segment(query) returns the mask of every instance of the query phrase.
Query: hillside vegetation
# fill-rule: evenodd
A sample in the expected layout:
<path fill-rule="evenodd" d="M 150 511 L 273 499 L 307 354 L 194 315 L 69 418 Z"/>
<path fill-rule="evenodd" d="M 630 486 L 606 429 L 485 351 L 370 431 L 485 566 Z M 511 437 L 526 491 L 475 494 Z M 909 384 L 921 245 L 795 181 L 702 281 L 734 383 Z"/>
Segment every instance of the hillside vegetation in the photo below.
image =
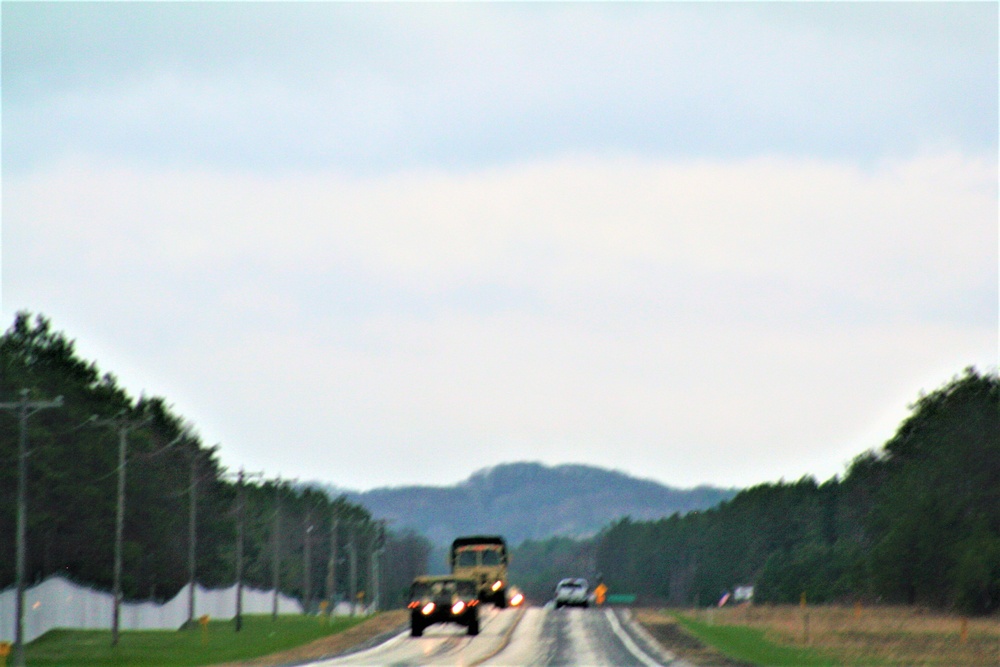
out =
<path fill-rule="evenodd" d="M 691 489 L 670 488 L 652 480 L 637 479 L 622 472 L 584 465 L 568 464 L 551 467 L 538 463 L 510 463 L 480 470 L 463 483 L 447 487 L 416 486 L 376 489 L 365 492 L 346 492 L 346 498 L 365 507 L 376 517 L 389 519 L 393 525 L 410 528 L 424 535 L 438 546 L 447 546 L 455 536 L 467 534 L 501 534 L 514 546 L 527 539 L 546 539 L 553 536 L 590 537 L 618 518 L 650 519 L 712 507 L 736 494 L 736 490 L 703 486 Z"/>

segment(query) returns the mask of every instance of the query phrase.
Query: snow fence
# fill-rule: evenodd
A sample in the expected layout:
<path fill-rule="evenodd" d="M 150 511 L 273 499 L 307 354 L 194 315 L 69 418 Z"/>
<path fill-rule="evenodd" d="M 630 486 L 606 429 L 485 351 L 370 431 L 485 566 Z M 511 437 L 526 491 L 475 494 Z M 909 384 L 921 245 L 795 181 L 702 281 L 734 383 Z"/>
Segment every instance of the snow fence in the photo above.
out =
<path fill-rule="evenodd" d="M 53 628 L 85 629 L 111 629 L 114 599 L 110 593 L 79 585 L 63 577 L 55 575 L 26 590 L 23 624 L 24 642 L 30 642 Z M 152 602 L 124 602 L 120 608 L 120 628 L 124 630 L 137 629 L 177 629 L 188 620 L 188 588 L 187 584 L 174 598 L 163 604 Z M 207 589 L 195 584 L 195 619 L 205 614 L 214 619 L 229 619 L 235 617 L 236 599 L 236 585 L 223 589 Z M 16 617 L 16 588 L 10 588 L 0 593 L 0 641 L 14 641 Z M 272 613 L 274 592 L 244 587 L 242 609 L 244 614 Z M 302 607 L 298 600 L 284 595 L 278 595 L 278 613 L 302 613 Z"/>

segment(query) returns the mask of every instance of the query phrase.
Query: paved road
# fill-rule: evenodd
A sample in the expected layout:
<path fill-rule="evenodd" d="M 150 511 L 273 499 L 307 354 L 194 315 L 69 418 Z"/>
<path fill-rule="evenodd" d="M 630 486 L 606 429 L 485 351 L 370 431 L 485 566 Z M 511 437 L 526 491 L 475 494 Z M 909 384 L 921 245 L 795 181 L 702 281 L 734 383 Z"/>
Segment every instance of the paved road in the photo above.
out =
<path fill-rule="evenodd" d="M 481 632 L 472 638 L 458 625 L 433 625 L 426 629 L 423 637 L 413 638 L 404 632 L 371 649 L 339 658 L 312 663 L 312 667 L 441 665 L 478 666 L 576 666 L 653 667 L 659 665 L 674 667 L 689 667 L 667 653 L 639 626 L 631 622 L 627 611 L 609 609 L 555 609 L 550 606 L 500 610 L 487 605 L 480 612 Z"/>

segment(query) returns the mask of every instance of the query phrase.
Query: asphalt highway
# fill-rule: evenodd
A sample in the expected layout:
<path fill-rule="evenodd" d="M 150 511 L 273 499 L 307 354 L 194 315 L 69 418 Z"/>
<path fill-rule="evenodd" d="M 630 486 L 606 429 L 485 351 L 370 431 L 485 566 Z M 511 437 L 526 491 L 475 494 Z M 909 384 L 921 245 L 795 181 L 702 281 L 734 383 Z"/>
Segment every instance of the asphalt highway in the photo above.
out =
<path fill-rule="evenodd" d="M 550 604 L 545 606 L 498 610 L 487 604 L 480 611 L 480 634 L 471 638 L 462 626 L 448 624 L 432 625 L 426 629 L 423 637 L 412 638 L 407 630 L 372 648 L 342 657 L 311 663 L 312 667 L 444 665 L 467 667 L 525 666 L 646 667 L 690 667 L 665 651 L 637 624 L 631 621 L 628 610 L 605 608 L 555 608 Z"/>

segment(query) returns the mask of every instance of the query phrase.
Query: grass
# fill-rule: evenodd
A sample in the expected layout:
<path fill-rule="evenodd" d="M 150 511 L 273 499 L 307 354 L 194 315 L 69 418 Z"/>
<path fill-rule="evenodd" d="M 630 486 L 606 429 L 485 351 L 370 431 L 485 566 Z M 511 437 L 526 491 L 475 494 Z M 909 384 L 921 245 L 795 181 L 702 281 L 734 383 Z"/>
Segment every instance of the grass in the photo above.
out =
<path fill-rule="evenodd" d="M 677 615 L 678 621 L 692 633 L 729 654 L 759 665 L 820 665 L 825 664 L 875 666 L 995 667 L 1000 664 L 1000 616 L 966 619 L 959 616 L 915 607 L 888 606 L 856 607 L 840 605 L 809 606 L 805 610 L 796 605 L 754 605 L 705 610 Z M 755 651 L 766 644 L 790 652 L 786 662 L 782 652 L 759 655 L 742 651 Z M 806 651 L 797 658 L 791 651 Z"/>
<path fill-rule="evenodd" d="M 233 621 L 210 621 L 204 630 L 200 627 L 181 630 L 133 630 L 120 632 L 118 646 L 111 647 L 111 630 L 53 630 L 26 645 L 26 663 L 28 667 L 143 667 L 182 667 L 213 664 L 248 659 L 289 649 L 328 635 L 343 631 L 361 622 L 364 617 L 335 617 L 330 621 L 312 616 L 286 615 L 273 620 L 270 615 L 245 615 L 240 633 L 235 631 Z"/>
<path fill-rule="evenodd" d="M 684 628 L 704 642 L 713 646 L 723 653 L 735 659 L 761 665 L 780 667 L 835 667 L 844 663 L 814 649 L 781 645 L 767 639 L 764 630 L 754 628 L 731 625 L 719 625 L 698 621 L 686 616 L 678 614 L 676 618 Z"/>

